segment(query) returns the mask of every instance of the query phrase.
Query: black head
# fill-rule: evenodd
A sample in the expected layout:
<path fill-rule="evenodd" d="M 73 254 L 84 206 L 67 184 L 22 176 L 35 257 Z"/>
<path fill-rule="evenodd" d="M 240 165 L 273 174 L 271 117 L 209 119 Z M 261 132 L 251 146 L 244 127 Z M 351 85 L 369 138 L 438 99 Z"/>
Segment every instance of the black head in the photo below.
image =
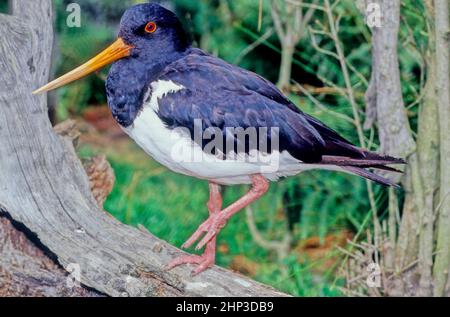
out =
<path fill-rule="evenodd" d="M 118 39 L 109 47 L 86 63 L 37 90 L 36 93 L 52 90 L 79 79 L 113 62 L 106 84 L 108 103 L 117 121 L 124 126 L 130 126 L 142 105 L 144 95 L 149 90 L 149 85 L 167 65 L 182 57 L 189 51 L 190 43 L 180 21 L 175 14 L 159 5 L 152 3 L 135 5 L 125 12 L 121 20 Z"/>
<path fill-rule="evenodd" d="M 127 46 L 131 47 L 129 54 L 126 58 L 117 60 L 112 66 L 106 84 L 108 103 L 114 117 L 121 125 L 127 127 L 132 123 L 142 107 L 144 95 L 148 92 L 150 83 L 156 78 L 161 70 L 168 65 L 183 56 L 188 50 L 190 43 L 181 23 L 175 14 L 159 5 L 152 3 L 136 5 L 127 10 L 121 19 L 120 30 L 118 36 Z"/>
<path fill-rule="evenodd" d="M 173 52 L 181 52 L 187 49 L 191 45 L 180 21 L 174 13 L 155 3 L 149 3 L 147 4 L 141 4 L 134 6 L 126 11 L 121 19 L 119 37 L 123 39 L 125 43 L 134 47 L 131 53 L 131 57 L 142 56 L 159 56 Z"/>

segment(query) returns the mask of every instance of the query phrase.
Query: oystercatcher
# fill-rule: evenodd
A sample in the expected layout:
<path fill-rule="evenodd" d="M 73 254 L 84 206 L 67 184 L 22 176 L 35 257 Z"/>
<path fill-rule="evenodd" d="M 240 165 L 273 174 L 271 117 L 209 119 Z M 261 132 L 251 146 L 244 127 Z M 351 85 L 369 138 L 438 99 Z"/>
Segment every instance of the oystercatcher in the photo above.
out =
<path fill-rule="evenodd" d="M 404 160 L 381 155 L 358 148 L 321 122 L 302 112 L 270 82 L 256 74 L 233 65 L 193 47 L 180 21 L 175 14 L 159 5 L 150 3 L 137 5 L 126 11 L 122 17 L 117 41 L 101 53 L 86 63 L 34 92 L 39 93 L 57 88 L 79 79 L 113 62 L 106 83 L 108 104 L 115 119 L 129 136 L 133 139 L 153 158 L 175 172 L 209 181 L 210 199 L 207 205 L 210 216 L 186 242 L 182 247 L 187 248 L 200 240 L 195 249 L 206 247 L 202 256 L 189 255 L 174 260 L 167 267 L 172 268 L 184 264 L 198 264 L 193 274 L 197 274 L 215 264 L 216 236 L 234 214 L 264 195 L 269 188 L 269 182 L 285 177 L 296 175 L 306 170 L 321 169 L 351 173 L 388 186 L 396 186 L 396 184 L 368 170 L 370 168 L 393 171 L 389 164 L 405 164 Z M 239 200 L 223 209 L 220 185 L 252 184 L 251 190 Z"/>

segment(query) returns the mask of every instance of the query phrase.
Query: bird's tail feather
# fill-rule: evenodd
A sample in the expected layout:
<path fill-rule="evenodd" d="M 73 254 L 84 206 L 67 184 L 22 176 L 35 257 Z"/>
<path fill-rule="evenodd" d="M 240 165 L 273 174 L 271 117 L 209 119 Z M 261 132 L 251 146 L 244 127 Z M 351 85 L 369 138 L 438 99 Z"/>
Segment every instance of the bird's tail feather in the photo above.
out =
<path fill-rule="evenodd" d="M 349 173 L 355 174 L 362 177 L 370 180 L 382 185 L 396 187 L 396 188 L 400 188 L 400 186 L 394 182 L 384 177 L 378 175 L 366 169 L 358 167 L 351 166 L 347 166 L 342 168 Z"/>
<path fill-rule="evenodd" d="M 394 182 L 367 170 L 371 168 L 392 172 L 402 172 L 394 168 L 387 166 L 393 164 L 406 164 L 405 160 L 379 154 L 362 149 L 355 146 L 331 129 L 325 126 L 317 120 L 307 115 L 305 115 L 310 124 L 319 132 L 325 142 L 325 148 L 324 155 L 320 164 L 327 166 L 336 166 L 350 173 L 355 174 L 378 183 L 388 186 L 399 186 Z"/>
<path fill-rule="evenodd" d="M 388 157 L 380 156 L 379 159 L 371 158 L 356 159 L 347 157 L 335 156 L 324 156 L 322 159 L 321 164 L 341 166 L 351 166 L 367 168 L 371 167 L 381 169 L 386 169 L 392 171 L 393 168 L 388 167 L 384 165 L 399 164 L 406 164 L 405 160 Z"/>
<path fill-rule="evenodd" d="M 337 166 L 348 172 L 365 178 L 380 184 L 387 186 L 399 187 L 399 185 L 392 181 L 386 178 L 376 174 L 368 170 L 370 168 L 392 172 L 401 173 L 403 172 L 399 170 L 386 165 L 395 164 L 406 164 L 405 160 L 387 156 L 380 155 L 376 153 L 360 150 L 364 157 L 360 158 L 354 158 L 342 156 L 324 156 L 321 163 L 325 165 Z"/>

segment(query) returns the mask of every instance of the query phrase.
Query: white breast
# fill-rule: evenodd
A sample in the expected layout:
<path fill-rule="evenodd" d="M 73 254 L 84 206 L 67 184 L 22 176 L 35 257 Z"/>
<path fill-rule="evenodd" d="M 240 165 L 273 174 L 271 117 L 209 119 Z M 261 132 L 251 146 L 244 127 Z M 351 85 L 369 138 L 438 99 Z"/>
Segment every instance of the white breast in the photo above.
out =
<path fill-rule="evenodd" d="M 130 127 L 124 129 L 127 134 L 147 153 L 160 163 L 175 172 L 227 185 L 238 184 L 251 184 L 251 175 L 262 174 L 270 180 L 275 181 L 281 177 L 294 175 L 306 170 L 315 168 L 314 166 L 302 164 L 287 152 L 271 154 L 267 159 L 278 160 L 278 165 L 276 169 L 261 169 L 261 164 L 248 162 L 246 158 L 238 160 L 223 160 L 212 155 L 205 154 L 200 146 L 192 141 L 190 134 L 186 131 L 181 129 L 172 130 L 168 129 L 158 116 L 159 100 L 169 94 L 175 93 L 184 89 L 184 87 L 173 82 L 160 80 L 151 84 L 151 96 L 147 96 L 148 103 L 144 105 L 143 109 Z"/>

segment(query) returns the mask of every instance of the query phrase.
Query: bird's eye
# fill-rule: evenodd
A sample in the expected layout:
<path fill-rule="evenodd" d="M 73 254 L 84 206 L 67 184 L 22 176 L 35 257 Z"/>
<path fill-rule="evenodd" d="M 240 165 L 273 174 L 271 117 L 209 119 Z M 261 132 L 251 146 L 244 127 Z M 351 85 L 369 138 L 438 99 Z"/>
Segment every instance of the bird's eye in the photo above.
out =
<path fill-rule="evenodd" d="M 146 24 L 145 28 L 145 32 L 149 33 L 153 33 L 157 30 L 157 26 L 155 22 L 150 22 Z"/>

